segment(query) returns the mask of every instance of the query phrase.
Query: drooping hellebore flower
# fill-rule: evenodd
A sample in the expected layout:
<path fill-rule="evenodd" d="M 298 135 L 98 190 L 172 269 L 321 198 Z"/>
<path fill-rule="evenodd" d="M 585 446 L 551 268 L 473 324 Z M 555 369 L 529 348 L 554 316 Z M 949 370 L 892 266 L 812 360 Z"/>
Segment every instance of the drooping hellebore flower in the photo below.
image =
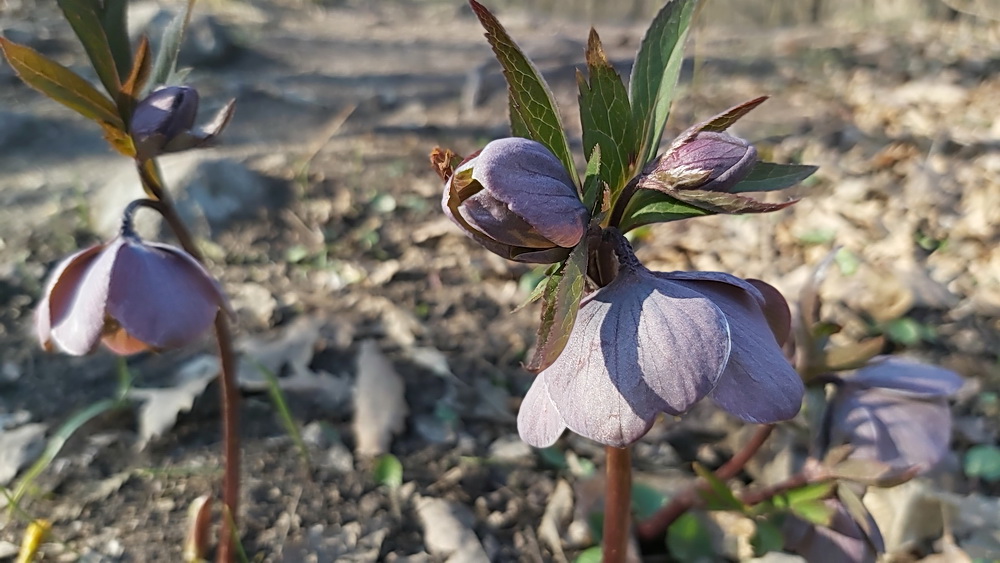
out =
<path fill-rule="evenodd" d="M 915 469 L 924 471 L 936 465 L 948 450 L 951 433 L 951 415 L 946 398 L 958 391 L 964 381 L 960 376 L 946 369 L 907 359 L 883 356 L 874 358 L 869 364 L 849 376 L 843 377 L 826 413 L 820 447 L 825 450 L 844 444 L 852 446 L 847 458 L 876 461 L 895 469 Z"/>
<path fill-rule="evenodd" d="M 195 341 L 209 328 L 220 308 L 229 311 L 229 305 L 220 287 L 207 271 L 187 253 L 169 245 L 143 242 L 134 234 L 123 229 L 123 233 L 110 242 L 77 252 L 58 265 L 48 279 L 43 297 L 36 311 L 36 333 L 43 348 L 50 351 L 56 347 L 72 355 L 91 353 L 101 341 L 116 354 L 125 355 L 147 350 L 159 350 L 179 347 Z"/>
<path fill-rule="evenodd" d="M 199 104 L 199 95 L 195 89 L 184 86 L 167 86 L 156 89 L 144 99 L 138 103 L 131 118 L 129 128 L 138 160 L 146 160 L 162 154 L 181 151 L 205 145 L 211 142 L 225 128 L 232 116 L 235 106 L 233 100 L 225 105 L 211 122 L 200 128 L 193 129 Z"/>
<path fill-rule="evenodd" d="M 489 250 L 507 259 L 531 263 L 553 263 L 565 259 L 586 231 L 589 218 L 587 209 L 580 200 L 572 179 L 559 159 L 541 143 L 523 138 L 505 138 L 490 142 L 482 150 L 459 165 L 445 184 L 442 205 L 445 214 L 469 236 Z"/>
<path fill-rule="evenodd" d="M 707 395 L 728 412 L 746 421 L 766 423 L 792 418 L 799 410 L 804 391 L 802 381 L 783 355 L 772 330 L 787 336 L 787 304 L 774 302 L 777 291 L 768 286 L 767 296 L 751 283 L 727 274 L 712 272 L 651 272 L 639 263 L 622 237 L 617 276 L 607 285 L 584 298 L 566 346 L 555 362 L 536 377 L 522 404 L 517 418 L 520 437 L 536 448 L 553 444 L 566 429 L 609 446 L 623 447 L 638 440 L 649 430 L 659 413 L 682 414 Z"/>

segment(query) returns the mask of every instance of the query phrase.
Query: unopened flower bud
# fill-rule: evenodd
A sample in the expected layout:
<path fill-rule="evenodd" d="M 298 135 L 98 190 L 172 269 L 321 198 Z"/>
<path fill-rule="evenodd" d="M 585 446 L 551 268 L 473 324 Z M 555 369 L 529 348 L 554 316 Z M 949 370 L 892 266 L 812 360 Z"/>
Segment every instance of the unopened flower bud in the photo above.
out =
<path fill-rule="evenodd" d="M 589 214 L 580 199 L 573 181 L 559 159 L 541 143 L 521 138 L 506 138 L 491 142 L 478 153 L 461 164 L 445 184 L 442 206 L 446 214 L 471 237 L 492 252 L 515 261 L 534 263 L 553 263 L 564 259 L 586 232 Z"/>
<path fill-rule="evenodd" d="M 184 86 L 169 86 L 157 89 L 139 103 L 134 110 L 130 123 L 130 131 L 136 151 L 137 158 L 144 160 L 155 157 L 161 154 L 180 151 L 204 145 L 211 141 L 221 132 L 231 118 L 234 107 L 234 102 L 228 103 L 210 123 L 199 129 L 193 129 L 199 104 L 199 95 L 195 89 Z"/>
<path fill-rule="evenodd" d="M 744 178 L 751 170 L 757 162 L 757 150 L 747 141 L 723 131 L 701 131 L 681 134 L 676 144 L 662 157 L 655 170 L 677 180 L 679 189 L 695 189 L 724 192 Z"/>

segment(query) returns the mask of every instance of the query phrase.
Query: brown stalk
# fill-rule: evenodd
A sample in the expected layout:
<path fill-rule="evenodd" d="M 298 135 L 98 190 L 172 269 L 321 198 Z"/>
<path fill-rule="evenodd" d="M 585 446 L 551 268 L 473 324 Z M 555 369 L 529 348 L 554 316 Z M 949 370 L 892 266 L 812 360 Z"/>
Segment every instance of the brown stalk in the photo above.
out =
<path fill-rule="evenodd" d="M 631 498 L 631 464 L 629 447 L 621 448 L 606 445 L 606 486 L 603 528 L 603 563 L 625 563 L 629 539 Z"/>

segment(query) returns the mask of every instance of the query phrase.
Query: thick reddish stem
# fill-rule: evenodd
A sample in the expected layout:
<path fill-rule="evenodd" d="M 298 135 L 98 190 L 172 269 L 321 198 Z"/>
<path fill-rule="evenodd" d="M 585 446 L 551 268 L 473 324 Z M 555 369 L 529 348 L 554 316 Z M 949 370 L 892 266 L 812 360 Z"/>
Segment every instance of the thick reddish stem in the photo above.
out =
<path fill-rule="evenodd" d="M 708 489 L 708 485 L 700 481 L 694 487 L 677 495 L 665 506 L 652 516 L 637 525 L 637 531 L 639 538 L 645 541 L 656 540 L 664 536 L 669 526 L 687 511 L 697 505 L 700 501 L 699 491 Z M 766 425 L 760 427 L 740 451 L 715 472 L 716 477 L 723 481 L 729 480 L 738 475 L 766 441 L 774 429 L 774 425 Z"/>
<path fill-rule="evenodd" d="M 606 489 L 603 528 L 603 563 L 625 563 L 629 537 L 631 497 L 631 470 L 630 449 L 606 446 Z"/>

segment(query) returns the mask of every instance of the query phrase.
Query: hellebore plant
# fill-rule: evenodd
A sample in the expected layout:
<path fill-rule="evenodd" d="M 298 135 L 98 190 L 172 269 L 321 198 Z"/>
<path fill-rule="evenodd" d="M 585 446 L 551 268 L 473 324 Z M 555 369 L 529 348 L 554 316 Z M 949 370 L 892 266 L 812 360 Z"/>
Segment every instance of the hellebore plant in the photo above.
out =
<path fill-rule="evenodd" d="M 543 303 L 536 352 L 527 367 L 538 374 L 519 411 L 518 428 L 523 440 L 538 447 L 552 445 L 567 428 L 606 446 L 608 471 L 604 540 L 605 561 L 622 561 L 627 540 L 630 475 L 629 446 L 649 431 L 659 414 L 681 415 L 705 397 L 747 422 L 771 423 L 796 416 L 805 388 L 779 347 L 789 335 L 790 317 L 785 300 L 769 285 L 716 272 L 651 272 L 638 261 L 623 234 L 639 226 L 720 213 L 758 213 L 781 209 L 793 202 L 765 203 L 742 194 L 788 188 L 813 173 L 815 167 L 758 162 L 756 149 L 747 141 L 728 133 L 727 128 L 767 98 L 751 99 L 687 130 L 662 154 L 659 146 L 683 58 L 683 46 L 696 3 L 691 0 L 669 1 L 655 18 L 641 44 L 628 88 L 608 61 L 596 31 L 591 31 L 586 54 L 588 76 L 578 73 L 586 174 L 580 179 L 550 90 L 537 70 L 485 6 L 469 0 L 507 77 L 512 137 L 491 142 L 466 160 L 447 150 L 435 149 L 430 161 L 445 182 L 441 208 L 471 238 L 497 255 L 520 262 L 552 264 L 537 293 Z"/>
<path fill-rule="evenodd" d="M 121 234 L 112 241 L 77 252 L 58 265 L 51 274 L 36 313 L 36 331 L 43 348 L 78 355 L 90 353 L 101 343 L 118 355 L 177 348 L 195 341 L 214 324 L 222 368 L 224 476 L 223 485 L 224 516 L 217 555 L 219 562 L 231 562 L 237 529 L 239 489 L 238 392 L 236 387 L 234 355 L 227 316 L 231 313 L 225 294 L 201 263 L 201 256 L 185 224 L 179 219 L 154 158 L 162 154 L 205 146 L 217 136 L 233 116 L 234 102 L 230 101 L 206 127 L 194 129 L 199 100 L 197 90 L 177 84 L 183 75 L 174 68 L 192 3 L 166 29 L 154 63 L 147 38 L 143 37 L 134 53 L 130 48 L 126 28 L 127 2 L 120 0 L 58 0 L 58 4 L 76 33 L 106 94 L 72 71 L 28 47 L 0 37 L 0 48 L 17 75 L 28 85 L 98 124 L 114 150 L 133 160 L 147 198 L 136 200 L 124 210 Z M 132 228 L 132 215 L 142 205 L 161 214 L 183 248 L 139 240 Z M 205 557 L 203 540 L 194 554 L 198 559 Z"/>
<path fill-rule="evenodd" d="M 607 562 L 624 561 L 630 526 L 630 445 L 643 437 L 662 413 L 678 417 L 704 398 L 743 421 L 764 424 L 748 445 L 714 475 L 699 468 L 703 483 L 636 527 L 643 542 L 662 541 L 668 527 L 691 508 L 704 505 L 704 492 L 716 495 L 706 506 L 739 511 L 756 519 L 761 530 L 776 530 L 775 522 L 788 516 L 789 548 L 809 552 L 823 537 L 865 538 L 865 548 L 844 551 L 856 559 L 881 547 L 869 516 L 851 487 L 839 485 L 840 479 L 883 485 L 908 478 L 938 459 L 948 444 L 946 395 L 955 390 L 957 378 L 947 371 L 879 360 L 851 377 L 837 378 L 832 372 L 861 366 L 879 352 L 869 343 L 848 352 L 849 363 L 837 365 L 830 358 L 846 355 L 844 350 L 829 351 L 825 340 L 811 336 L 792 343 L 792 317 L 785 299 L 772 285 L 719 272 L 652 272 L 639 262 L 624 234 L 640 226 L 716 214 L 762 213 L 783 209 L 795 201 L 764 202 L 745 194 L 787 189 L 814 173 L 815 166 L 759 162 L 755 146 L 727 130 L 767 98 L 749 100 L 687 129 L 661 153 L 660 142 L 683 58 L 683 46 L 696 4 L 695 0 L 671 0 L 660 10 L 640 44 L 628 88 L 608 61 L 596 31 L 591 30 L 586 53 L 587 75 L 577 73 L 586 172 L 580 178 L 552 94 L 538 71 L 485 6 L 470 0 L 507 79 L 512 137 L 493 141 L 467 159 L 437 147 L 430 161 L 444 182 L 442 210 L 465 234 L 491 252 L 518 262 L 551 264 L 531 299 L 542 300 L 536 350 L 526 367 L 538 374 L 519 408 L 518 429 L 523 440 L 536 447 L 550 447 L 567 429 L 605 445 L 607 469 L 602 558 Z M 737 475 L 779 422 L 797 417 L 808 386 L 839 385 L 821 428 L 815 429 L 817 457 L 788 482 L 737 498 L 723 481 Z M 783 346 L 800 349 L 798 371 L 784 354 Z M 934 430 L 920 422 L 905 431 L 901 426 L 927 413 Z M 804 308 L 819 311 L 814 294 Z M 811 332 L 818 320 L 798 323 Z"/>

